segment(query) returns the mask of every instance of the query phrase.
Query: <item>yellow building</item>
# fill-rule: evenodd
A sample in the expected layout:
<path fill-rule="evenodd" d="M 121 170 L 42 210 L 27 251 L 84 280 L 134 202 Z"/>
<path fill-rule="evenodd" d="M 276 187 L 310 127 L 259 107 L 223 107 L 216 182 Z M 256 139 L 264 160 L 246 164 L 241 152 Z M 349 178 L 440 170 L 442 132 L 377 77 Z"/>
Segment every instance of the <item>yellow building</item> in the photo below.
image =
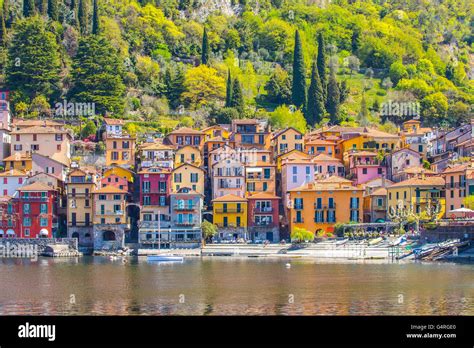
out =
<path fill-rule="evenodd" d="M 67 195 L 67 218 L 68 236 L 71 238 L 78 238 L 80 244 L 92 243 L 91 237 L 92 225 L 92 218 L 94 214 L 93 205 L 93 193 L 95 192 L 97 183 L 95 171 L 79 168 L 72 171 L 68 176 L 66 185 Z M 86 228 L 90 226 L 90 229 L 86 231 L 82 231 L 82 228 Z M 89 232 L 89 236 L 85 234 Z"/>
<path fill-rule="evenodd" d="M 16 153 L 12 155 L 3 159 L 3 161 L 5 164 L 5 170 L 15 169 L 27 172 L 30 172 L 32 169 L 32 158 L 31 153 L 27 154 L 28 153 Z"/>
<path fill-rule="evenodd" d="M 175 168 L 172 172 L 172 191 L 177 193 L 180 188 L 187 187 L 203 195 L 204 195 L 204 191 L 205 171 L 199 167 L 186 163 Z"/>
<path fill-rule="evenodd" d="M 213 221 L 215 225 L 221 228 L 247 228 L 247 208 L 248 203 L 247 199 L 231 194 L 216 198 L 212 201 L 213 205 Z"/>
<path fill-rule="evenodd" d="M 421 213 L 427 211 L 428 204 L 440 210 L 437 215 L 439 219 L 444 215 L 446 207 L 445 206 L 445 178 L 432 176 L 430 177 L 423 175 L 417 176 L 404 181 L 396 183 L 389 187 L 387 187 L 388 204 L 387 209 L 388 215 L 395 210 L 401 205 L 403 208 L 408 209 L 412 206 L 415 213 Z"/>
<path fill-rule="evenodd" d="M 119 224 L 127 224 L 126 203 L 126 197 L 128 193 L 125 191 L 113 186 L 107 186 L 93 192 L 94 202 L 94 215 L 93 220 L 95 225 L 100 225 L 108 224 L 112 225 Z"/>
<path fill-rule="evenodd" d="M 274 194 L 276 194 L 276 165 L 269 162 L 257 162 L 250 165 L 245 165 L 246 195 L 252 195 L 256 193 L 263 192 Z"/>
<path fill-rule="evenodd" d="M 288 152 L 294 150 L 303 151 L 304 142 L 303 138 L 303 134 L 299 131 L 292 127 L 289 127 L 275 133 L 271 139 L 274 152 L 277 156 Z"/>
<path fill-rule="evenodd" d="M 117 166 L 112 166 L 104 171 L 103 176 L 105 178 L 113 174 L 114 174 L 125 179 L 130 183 L 134 183 L 134 173 L 131 171 L 125 168 Z"/>
<path fill-rule="evenodd" d="M 174 166 L 177 167 L 185 163 L 188 163 L 198 167 L 200 167 L 202 163 L 202 157 L 199 148 L 192 146 L 188 145 L 180 148 L 176 151 L 174 161 Z"/>
<path fill-rule="evenodd" d="M 230 131 L 223 127 L 218 125 L 215 125 L 202 129 L 202 131 L 205 135 L 205 141 L 207 141 L 213 138 L 220 137 L 223 139 L 229 139 L 230 135 Z"/>
<path fill-rule="evenodd" d="M 296 227 L 303 228 L 313 233 L 320 231 L 329 232 L 334 232 L 334 224 L 339 223 L 362 222 L 363 216 L 363 189 L 358 187 L 353 186 L 351 181 L 345 179 L 337 176 L 332 176 L 326 179 L 313 182 L 307 183 L 300 187 L 288 190 L 289 197 L 288 212 L 288 216 L 290 232 Z"/>
<path fill-rule="evenodd" d="M 131 166 L 135 165 L 135 138 L 127 136 L 119 136 L 117 135 L 112 137 L 108 137 L 105 139 L 106 149 L 106 166 L 116 165 Z"/>

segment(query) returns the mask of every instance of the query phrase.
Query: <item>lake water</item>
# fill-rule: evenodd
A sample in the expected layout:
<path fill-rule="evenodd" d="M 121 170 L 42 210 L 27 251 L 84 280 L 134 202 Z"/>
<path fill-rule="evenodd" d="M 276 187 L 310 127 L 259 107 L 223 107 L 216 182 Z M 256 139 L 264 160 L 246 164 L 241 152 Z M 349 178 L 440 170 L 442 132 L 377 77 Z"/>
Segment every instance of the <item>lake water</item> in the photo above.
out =
<path fill-rule="evenodd" d="M 121 260 L 112 261 L 102 257 L 84 257 L 71 259 L 40 258 L 37 262 L 24 259 L 0 259 L 0 315 L 46 314 L 51 315 L 267 315 L 392 315 L 400 314 L 417 315 L 474 315 L 474 264 L 431 263 L 334 262 L 304 260 L 213 258 L 190 258 L 179 264 L 148 264 L 145 258 L 135 258 L 124 264 Z M 287 262 L 291 262 L 291 268 L 286 267 Z"/>

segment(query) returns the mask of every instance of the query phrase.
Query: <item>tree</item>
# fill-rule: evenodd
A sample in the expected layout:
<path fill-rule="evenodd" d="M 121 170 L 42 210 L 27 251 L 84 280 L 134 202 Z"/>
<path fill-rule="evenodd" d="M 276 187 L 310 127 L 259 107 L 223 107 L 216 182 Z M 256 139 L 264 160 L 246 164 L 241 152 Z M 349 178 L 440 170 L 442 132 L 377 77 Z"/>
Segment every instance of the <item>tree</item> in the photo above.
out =
<path fill-rule="evenodd" d="M 367 126 L 369 123 L 368 116 L 369 118 L 369 113 L 365 96 L 365 94 L 363 94 L 361 102 L 361 108 L 359 114 L 359 125 L 362 126 Z"/>
<path fill-rule="evenodd" d="M 394 85 L 397 85 L 400 80 L 405 78 L 408 77 L 407 69 L 406 68 L 401 61 L 398 61 L 391 64 L 389 71 L 389 76 Z"/>
<path fill-rule="evenodd" d="M 88 20 L 87 9 L 86 0 L 79 0 L 78 17 L 78 21 L 80 29 L 80 33 L 84 35 L 88 33 Z"/>
<path fill-rule="evenodd" d="M 226 87 L 226 101 L 225 106 L 227 107 L 231 107 L 232 101 L 232 82 L 230 69 L 228 69 L 228 73 Z"/>
<path fill-rule="evenodd" d="M 7 40 L 6 33 L 7 35 L 5 21 L 4 12 L 2 9 L 0 12 L 0 47 L 5 47 L 7 42 Z"/>
<path fill-rule="evenodd" d="M 306 242 L 310 242 L 314 240 L 314 234 L 311 232 L 303 228 L 294 227 L 291 233 L 290 237 L 292 242 L 297 243 Z"/>
<path fill-rule="evenodd" d="M 165 87 L 165 94 L 172 108 L 176 108 L 180 103 L 180 99 L 181 95 L 184 91 L 184 81 L 185 77 L 184 72 L 180 65 L 178 65 L 173 68 L 173 66 L 169 65 L 165 73 L 164 81 Z"/>
<path fill-rule="evenodd" d="M 361 46 L 361 32 L 360 28 L 355 28 L 352 35 L 351 39 L 351 43 L 352 53 L 355 55 Z"/>
<path fill-rule="evenodd" d="M 210 116 L 214 123 L 219 124 L 231 124 L 233 119 L 239 119 L 240 117 L 239 113 L 235 108 L 229 107 L 226 107 L 222 108 L 217 108 L 212 111 L 210 115 Z"/>
<path fill-rule="evenodd" d="M 95 103 L 95 109 L 98 114 L 103 114 L 110 112 L 121 114 L 124 109 L 124 98 L 125 87 L 122 80 L 123 72 L 123 65 L 116 50 L 107 39 L 101 36 L 91 35 L 80 39 L 77 53 L 73 60 L 72 68 L 73 85 L 69 94 L 71 100 L 79 102 L 91 102 Z"/>
<path fill-rule="evenodd" d="M 308 92 L 308 99 L 307 103 L 305 116 L 308 124 L 312 126 L 319 123 L 323 118 L 325 113 L 324 102 L 324 96 L 317 68 L 316 62 L 313 62 L 312 66 L 312 70 L 310 86 Z"/>
<path fill-rule="evenodd" d="M 306 120 L 301 110 L 297 110 L 293 112 L 285 105 L 281 105 L 274 110 L 269 116 L 269 120 L 271 125 L 277 129 L 281 129 L 289 127 L 293 127 L 303 133 L 305 133 L 307 126 Z"/>
<path fill-rule="evenodd" d="M 474 210 L 474 195 L 470 195 L 465 198 L 464 198 L 463 202 L 465 207 L 469 209 Z"/>
<path fill-rule="evenodd" d="M 217 233 L 217 226 L 211 223 L 206 220 L 204 220 L 201 225 L 203 236 L 206 241 L 210 241 Z"/>
<path fill-rule="evenodd" d="M 299 108 L 303 108 L 306 103 L 306 81 L 304 60 L 302 46 L 299 32 L 300 31 L 296 30 L 295 37 L 294 49 L 293 70 L 292 98 L 293 104 Z"/>
<path fill-rule="evenodd" d="M 387 77 L 383 79 L 381 85 L 384 89 L 388 89 L 392 88 L 393 84 L 390 78 L 391 77 Z"/>
<path fill-rule="evenodd" d="M 25 18 L 28 17 L 33 16 L 35 12 L 35 4 L 34 0 L 24 0 L 23 3 L 23 14 Z"/>
<path fill-rule="evenodd" d="M 232 85 L 231 107 L 233 107 L 240 113 L 242 113 L 244 109 L 244 102 L 241 85 L 237 78 L 235 78 Z"/>
<path fill-rule="evenodd" d="M 92 34 L 96 35 L 100 33 L 100 20 L 98 6 L 98 0 L 94 0 L 93 5 L 93 9 L 92 28 Z"/>
<path fill-rule="evenodd" d="M 336 78 L 334 70 L 332 70 L 329 78 L 327 90 L 327 97 L 326 108 L 330 116 L 331 123 L 336 123 L 339 118 L 339 112 L 340 96 L 339 87 Z"/>
<path fill-rule="evenodd" d="M 38 95 L 44 95 L 47 99 L 51 99 L 59 94 L 60 88 L 60 70 L 61 66 L 60 57 L 60 49 L 57 43 L 55 35 L 46 30 L 44 21 L 38 17 L 33 17 L 16 22 L 15 33 L 10 44 L 8 52 L 9 57 L 6 68 L 6 80 L 8 88 L 15 91 L 24 101 L 28 101 Z"/>
<path fill-rule="evenodd" d="M 446 119 L 448 107 L 448 100 L 446 96 L 440 92 L 436 92 L 438 93 L 431 94 L 422 99 L 421 103 L 422 115 L 425 121 L 429 123 L 434 125 L 439 124 L 444 121 L 454 121 Z"/>
<path fill-rule="evenodd" d="M 81 131 L 81 136 L 83 139 L 96 134 L 97 130 L 97 126 L 96 125 L 92 120 L 88 120 L 84 126 Z"/>
<path fill-rule="evenodd" d="M 50 116 L 51 110 L 50 104 L 48 102 L 44 95 L 37 95 L 32 101 L 29 109 L 30 113 L 30 117 L 34 118 Z"/>
<path fill-rule="evenodd" d="M 317 38 L 318 42 L 318 53 L 317 60 L 318 74 L 321 82 L 322 90 L 323 88 L 324 98 L 325 102 L 326 102 L 327 96 L 327 87 L 326 64 L 326 54 L 325 41 L 323 36 L 322 33 L 319 33 Z"/>
<path fill-rule="evenodd" d="M 184 84 L 184 91 L 181 96 L 181 99 L 188 105 L 194 108 L 196 108 L 223 100 L 225 96 L 225 79 L 218 75 L 216 70 L 205 65 L 202 65 L 186 70 L 183 86 Z"/>
<path fill-rule="evenodd" d="M 278 65 L 277 65 L 265 86 L 265 90 L 267 91 L 267 101 L 278 104 L 290 104 L 291 102 L 292 81 L 287 71 L 283 69 Z"/>
<path fill-rule="evenodd" d="M 48 0 L 41 0 L 40 5 L 40 11 L 41 15 L 45 16 L 47 13 Z"/>
<path fill-rule="evenodd" d="M 59 14 L 58 13 L 58 4 L 57 0 L 48 0 L 48 14 L 51 20 L 57 21 L 58 19 Z"/>
<path fill-rule="evenodd" d="M 210 56 L 210 52 L 209 41 L 207 31 L 205 27 L 204 30 L 202 39 L 201 58 L 201 64 L 207 65 L 209 62 Z"/>
<path fill-rule="evenodd" d="M 348 67 L 350 71 L 350 75 L 352 76 L 353 72 L 358 72 L 360 68 L 360 60 L 355 56 L 349 56 L 348 58 L 347 56 L 347 61 Z"/>
<path fill-rule="evenodd" d="M 344 103 L 347 99 L 349 97 L 349 93 L 350 91 L 346 80 L 344 80 L 339 83 L 338 84 L 340 96 L 339 101 L 340 99 L 340 104 Z"/>

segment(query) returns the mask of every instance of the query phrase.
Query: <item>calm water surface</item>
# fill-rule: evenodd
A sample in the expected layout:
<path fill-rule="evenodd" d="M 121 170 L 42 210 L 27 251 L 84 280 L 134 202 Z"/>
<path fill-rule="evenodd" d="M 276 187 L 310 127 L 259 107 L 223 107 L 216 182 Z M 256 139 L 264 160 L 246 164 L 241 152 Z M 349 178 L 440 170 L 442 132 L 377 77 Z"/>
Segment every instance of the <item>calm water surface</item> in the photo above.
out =
<path fill-rule="evenodd" d="M 85 257 L 74 259 L 62 259 L 40 258 L 37 262 L 21 259 L 0 259 L 0 314 L 6 315 L 43 314 L 78 315 L 82 314 L 101 315 L 311 315 L 394 315 L 398 314 L 419 315 L 474 315 L 474 265 L 410 263 L 338 262 L 321 262 L 305 260 L 286 260 L 218 258 L 208 259 L 187 259 L 183 264 L 150 264 L 145 258 L 131 259 L 129 264 L 98 257 Z M 291 268 L 284 267 L 287 262 L 291 262 Z"/>

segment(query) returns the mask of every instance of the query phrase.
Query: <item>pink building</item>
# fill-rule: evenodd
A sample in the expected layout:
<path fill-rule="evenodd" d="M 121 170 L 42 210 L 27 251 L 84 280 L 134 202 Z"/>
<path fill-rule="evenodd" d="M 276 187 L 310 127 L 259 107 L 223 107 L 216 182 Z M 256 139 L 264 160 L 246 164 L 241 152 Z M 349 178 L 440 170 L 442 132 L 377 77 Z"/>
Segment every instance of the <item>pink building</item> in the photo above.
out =
<path fill-rule="evenodd" d="M 383 165 L 383 161 L 377 160 L 377 154 L 372 152 L 366 151 L 357 152 L 349 153 L 349 169 L 353 179 L 357 185 L 365 183 L 375 178 L 387 175 L 387 171 L 385 166 Z"/>
<path fill-rule="evenodd" d="M 126 179 L 115 174 L 108 175 L 110 176 L 105 177 L 100 180 L 101 187 L 104 188 L 108 186 L 112 186 L 122 190 L 128 191 L 128 182 Z"/>
<path fill-rule="evenodd" d="M 464 200 L 468 194 L 469 190 L 467 182 L 467 171 L 470 165 L 466 164 L 461 164 L 455 166 L 446 168 L 442 174 L 445 178 L 446 186 L 446 217 L 451 217 L 453 214 L 458 217 L 461 215 L 453 213 L 450 213 L 450 211 L 464 207 Z"/>

